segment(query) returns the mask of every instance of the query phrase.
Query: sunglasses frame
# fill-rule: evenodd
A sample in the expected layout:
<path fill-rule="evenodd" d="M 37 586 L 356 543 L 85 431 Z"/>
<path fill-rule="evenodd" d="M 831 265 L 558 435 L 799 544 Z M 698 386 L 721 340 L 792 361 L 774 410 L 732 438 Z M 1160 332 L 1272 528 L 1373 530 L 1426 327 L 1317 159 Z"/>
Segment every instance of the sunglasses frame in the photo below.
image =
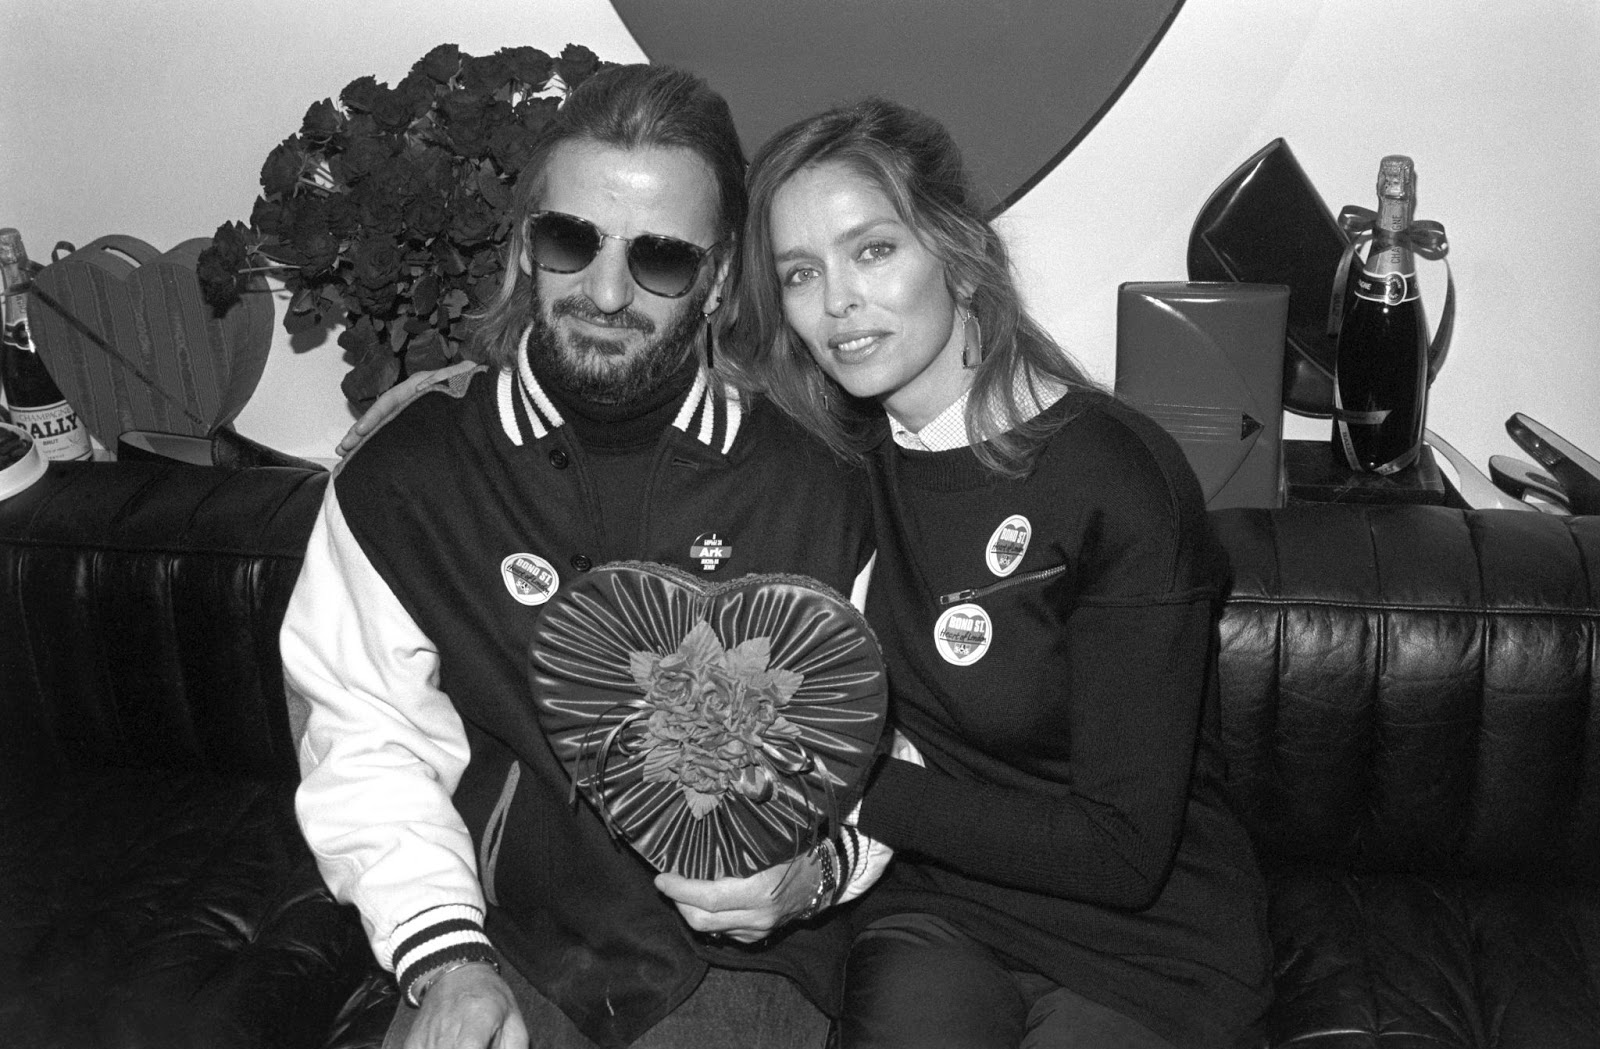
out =
<path fill-rule="evenodd" d="M 712 257 L 723 242 L 719 241 L 705 248 L 682 239 L 661 234 L 643 233 L 630 238 L 604 232 L 594 223 L 577 215 L 553 210 L 540 210 L 530 214 L 525 224 L 525 238 L 530 259 L 537 268 L 545 272 L 567 275 L 582 272 L 592 264 L 601 252 L 607 239 L 621 241 L 625 246 L 627 266 L 630 277 L 641 289 L 659 297 L 672 299 L 681 298 L 693 290 L 707 259 Z M 585 263 L 574 269 L 558 269 L 544 264 L 537 259 L 535 228 L 538 221 L 548 215 L 573 222 L 591 231 L 595 237 L 593 252 Z M 647 240 L 681 246 L 696 255 L 696 263 L 686 286 L 676 293 L 664 293 L 648 286 L 639 279 L 637 262 L 634 256 L 634 244 Z"/>

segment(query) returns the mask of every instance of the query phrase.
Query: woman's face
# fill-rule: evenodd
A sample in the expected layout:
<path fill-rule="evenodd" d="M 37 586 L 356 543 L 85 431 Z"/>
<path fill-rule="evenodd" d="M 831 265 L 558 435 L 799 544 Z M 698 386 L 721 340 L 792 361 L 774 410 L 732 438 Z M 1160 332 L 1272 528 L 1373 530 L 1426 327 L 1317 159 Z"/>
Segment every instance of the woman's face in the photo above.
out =
<path fill-rule="evenodd" d="M 910 429 L 919 430 L 958 398 L 971 381 L 962 364 L 962 326 L 956 323 L 956 305 L 946 284 L 944 266 L 899 217 L 891 201 L 877 186 L 841 163 L 827 162 L 802 169 L 776 191 L 770 213 L 773 259 L 787 321 L 824 371 L 854 396 L 879 399 L 889 413 Z"/>

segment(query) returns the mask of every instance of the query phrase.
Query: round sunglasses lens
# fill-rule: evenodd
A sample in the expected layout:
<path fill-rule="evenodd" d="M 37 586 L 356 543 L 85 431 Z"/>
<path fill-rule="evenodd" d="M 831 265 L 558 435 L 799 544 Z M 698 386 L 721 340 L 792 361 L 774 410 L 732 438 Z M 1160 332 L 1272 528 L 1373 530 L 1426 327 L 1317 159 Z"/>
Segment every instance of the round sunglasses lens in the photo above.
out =
<path fill-rule="evenodd" d="M 539 267 L 552 272 L 571 273 L 584 269 L 598 253 L 600 238 L 594 227 L 561 215 L 547 214 L 535 219 L 532 229 L 532 244 L 534 260 Z"/>
<path fill-rule="evenodd" d="M 629 260 L 632 274 L 640 286 L 653 293 L 668 297 L 677 297 L 688 291 L 697 276 L 703 254 L 687 243 L 670 238 L 646 235 L 638 238 L 630 246 Z"/>

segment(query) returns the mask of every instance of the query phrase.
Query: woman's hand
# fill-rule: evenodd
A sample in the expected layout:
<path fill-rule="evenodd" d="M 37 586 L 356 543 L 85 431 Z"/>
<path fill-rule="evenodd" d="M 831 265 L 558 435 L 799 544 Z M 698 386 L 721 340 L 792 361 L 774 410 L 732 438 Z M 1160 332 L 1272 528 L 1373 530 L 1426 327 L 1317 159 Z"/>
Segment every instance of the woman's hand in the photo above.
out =
<path fill-rule="evenodd" d="M 808 853 L 792 861 L 778 865 L 746 878 L 727 878 L 709 881 L 693 880 L 671 873 L 659 874 L 655 880 L 656 888 L 674 902 L 687 924 L 697 932 L 723 936 L 748 944 L 760 942 L 791 918 L 805 909 L 816 892 L 821 880 L 819 861 Z"/>
<path fill-rule="evenodd" d="M 336 446 L 336 453 L 343 459 L 363 443 L 367 437 L 424 392 L 442 385 L 455 376 L 471 370 L 477 366 L 473 361 L 462 360 L 443 368 L 416 373 L 396 384 L 379 396 L 361 417 L 355 422 Z"/>

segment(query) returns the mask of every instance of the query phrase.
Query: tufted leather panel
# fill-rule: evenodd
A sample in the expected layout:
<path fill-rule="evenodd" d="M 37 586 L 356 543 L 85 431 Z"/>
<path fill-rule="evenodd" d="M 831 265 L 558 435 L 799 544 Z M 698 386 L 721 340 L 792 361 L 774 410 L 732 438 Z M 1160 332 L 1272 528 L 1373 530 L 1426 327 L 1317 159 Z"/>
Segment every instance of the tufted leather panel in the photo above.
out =
<path fill-rule="evenodd" d="M 1600 520 L 1505 512 L 1332 505 L 1268 512 L 1232 511 L 1213 514 L 1234 563 L 1235 583 L 1222 622 L 1222 675 L 1231 774 L 1258 841 L 1275 857 L 1344 863 L 1361 870 L 1600 879 Z"/>
<path fill-rule="evenodd" d="M 1409 1046 L 1538 1049 L 1600 1046 L 1600 564 L 1600 519 L 1437 508 L 1328 505 L 1215 512 L 1212 519 L 1231 557 L 1235 581 L 1221 621 L 1223 716 L 1231 779 L 1269 880 L 1278 995 L 1271 1018 L 1272 1044 L 1314 1049 Z"/>
<path fill-rule="evenodd" d="M 154 463 L 58 463 L 35 485 L 0 507 L 0 861 L 0 1044 L 40 1049 L 347 1047 L 376 1045 L 393 1007 L 392 982 L 376 967 L 353 910 L 328 896 L 293 819 L 292 802 L 297 776 L 284 703 L 276 634 L 328 475 L 277 468 L 236 472 Z"/>
<path fill-rule="evenodd" d="M 29 740 L 25 749 L 16 738 L 0 754 L 36 768 L 49 763 L 204 769 L 227 774 L 295 779 L 277 650 L 277 631 L 327 475 L 287 470 L 231 472 L 143 463 L 55 463 L 40 482 L 0 506 L 0 678 L 6 685 L 6 724 Z"/>

